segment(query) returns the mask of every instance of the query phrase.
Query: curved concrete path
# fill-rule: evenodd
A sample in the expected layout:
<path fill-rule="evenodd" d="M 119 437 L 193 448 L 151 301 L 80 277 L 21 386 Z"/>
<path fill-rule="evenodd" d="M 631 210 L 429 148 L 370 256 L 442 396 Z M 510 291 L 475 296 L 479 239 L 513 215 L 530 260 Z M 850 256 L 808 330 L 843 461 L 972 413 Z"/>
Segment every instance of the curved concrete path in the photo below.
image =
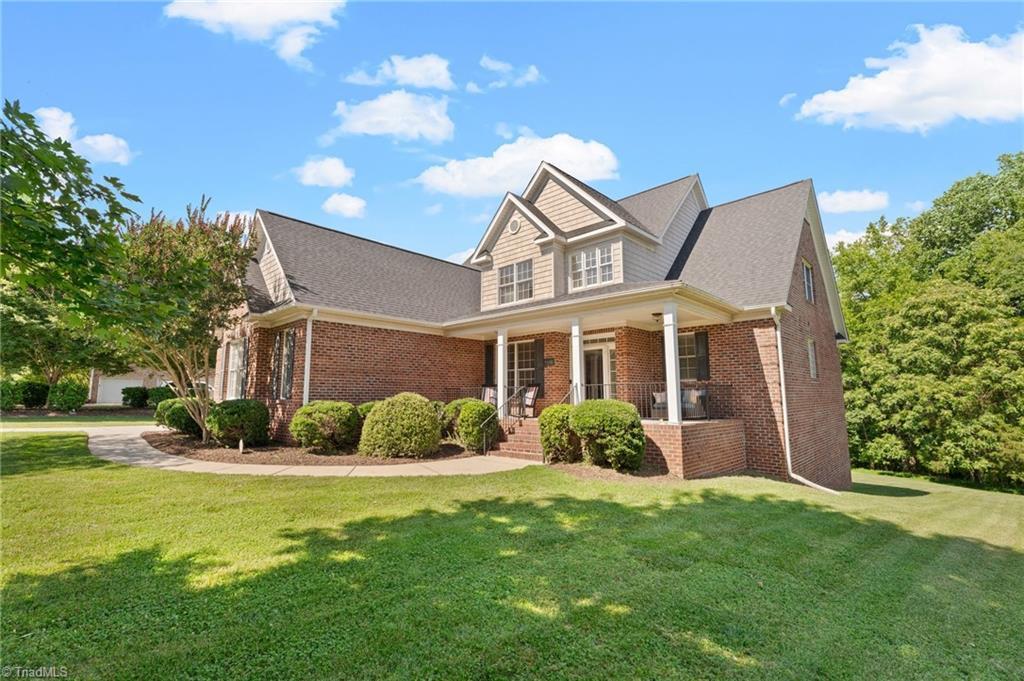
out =
<path fill-rule="evenodd" d="M 202 461 L 165 453 L 150 446 L 140 435 L 144 432 L 151 432 L 161 427 L 153 425 L 140 426 L 127 426 L 47 428 L 4 428 L 2 432 L 83 432 L 87 435 L 90 452 L 98 458 L 122 464 L 187 472 L 229 474 L 333 477 L 380 477 L 413 476 L 476 475 L 516 470 L 540 463 L 493 455 L 405 464 L 381 465 L 299 465 L 245 464 Z"/>

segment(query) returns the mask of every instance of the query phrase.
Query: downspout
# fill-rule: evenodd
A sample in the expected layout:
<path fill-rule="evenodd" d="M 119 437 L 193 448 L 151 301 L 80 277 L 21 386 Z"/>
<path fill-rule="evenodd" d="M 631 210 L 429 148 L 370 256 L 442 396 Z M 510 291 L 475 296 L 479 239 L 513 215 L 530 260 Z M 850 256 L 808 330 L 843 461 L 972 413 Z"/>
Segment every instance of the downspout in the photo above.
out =
<path fill-rule="evenodd" d="M 781 325 L 781 319 L 776 307 L 772 305 L 770 313 L 775 324 L 776 334 L 776 343 L 778 359 L 784 438 L 784 447 L 787 470 L 789 477 L 805 485 L 824 492 L 838 495 L 838 492 L 809 480 L 795 473 L 793 469 L 790 441 L 790 434 L 786 393 Z"/>
<path fill-rule="evenodd" d="M 303 405 L 307 405 L 309 401 L 310 385 L 311 363 L 312 336 L 313 322 L 318 313 L 318 308 L 314 308 L 306 320 L 305 341 L 303 388 Z"/>

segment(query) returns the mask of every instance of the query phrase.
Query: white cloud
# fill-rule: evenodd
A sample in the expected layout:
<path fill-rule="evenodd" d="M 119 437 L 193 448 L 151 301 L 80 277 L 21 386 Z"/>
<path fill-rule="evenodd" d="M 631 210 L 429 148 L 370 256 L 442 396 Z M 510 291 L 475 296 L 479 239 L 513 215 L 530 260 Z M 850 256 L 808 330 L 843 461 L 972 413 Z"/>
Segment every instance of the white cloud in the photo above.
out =
<path fill-rule="evenodd" d="M 355 174 L 354 170 L 346 166 L 343 160 L 337 157 L 326 157 L 322 158 L 310 158 L 302 165 L 293 169 L 293 173 L 297 176 L 301 184 L 309 186 L 332 187 L 342 187 L 350 184 Z"/>
<path fill-rule="evenodd" d="M 919 213 L 925 210 L 929 206 L 928 202 L 920 200 L 914 200 L 916 201 L 907 202 L 906 207 L 915 214 Z"/>
<path fill-rule="evenodd" d="M 361 85 L 380 85 L 388 82 L 420 88 L 435 88 L 445 90 L 451 90 L 455 88 L 449 69 L 449 61 L 436 54 L 426 54 L 421 56 L 408 58 L 400 55 L 393 55 L 379 66 L 375 75 L 371 76 L 365 70 L 357 70 L 345 78 L 345 82 Z"/>
<path fill-rule="evenodd" d="M 499 146 L 492 155 L 451 161 L 427 169 L 415 179 L 428 190 L 452 195 L 474 197 L 501 195 L 507 191 L 518 191 L 523 188 L 541 161 L 547 160 L 584 181 L 617 178 L 618 161 L 614 153 L 605 145 L 594 140 L 584 141 L 563 132 L 546 138 L 523 135 L 514 141 Z"/>
<path fill-rule="evenodd" d="M 43 107 L 33 111 L 42 132 L 50 138 L 61 138 L 69 142 L 76 151 L 90 161 L 97 163 L 115 163 L 126 166 L 135 156 L 126 140 L 120 137 L 107 133 L 79 137 L 74 117 L 71 113 L 56 107 Z"/>
<path fill-rule="evenodd" d="M 1016 120 L 1024 114 L 1024 82 L 1021 67 L 1024 62 L 1024 30 L 1019 30 L 1008 38 L 993 36 L 978 42 L 970 42 L 962 28 L 949 25 L 926 26 L 914 25 L 919 41 L 915 43 L 895 42 L 888 48 L 892 56 L 885 58 L 866 58 L 865 67 L 879 72 L 872 75 L 859 74 L 850 78 L 844 88 L 816 94 L 801 105 L 797 118 L 812 118 L 824 124 L 840 123 L 846 128 L 879 128 L 922 133 L 958 118 L 983 122 Z"/>
<path fill-rule="evenodd" d="M 798 95 L 795 93 L 792 92 L 784 94 L 778 101 L 778 105 L 781 107 L 784 107 L 793 99 Z"/>
<path fill-rule="evenodd" d="M 495 134 L 496 134 L 504 139 L 508 140 L 515 136 L 511 126 L 504 122 L 498 122 L 495 127 Z"/>
<path fill-rule="evenodd" d="M 330 145 L 342 134 L 387 135 L 402 140 L 412 140 L 423 139 L 429 142 L 438 143 L 451 139 L 454 133 L 454 124 L 447 114 L 447 97 L 438 98 L 397 90 L 383 94 L 376 98 L 351 105 L 339 100 L 333 113 L 343 121 L 338 126 L 320 137 L 320 144 Z"/>
<path fill-rule="evenodd" d="M 362 218 L 365 214 L 366 202 L 364 199 L 343 193 L 334 193 L 321 205 L 322 210 L 328 213 L 342 216 L 348 218 Z"/>
<path fill-rule="evenodd" d="M 485 54 L 481 58 L 479 63 L 481 67 L 498 76 L 487 84 L 487 89 L 498 89 L 510 86 L 519 87 L 542 81 L 543 77 L 537 66 L 532 64 L 520 69 L 509 63 L 492 58 Z M 478 94 L 484 91 L 474 82 L 470 82 L 467 86 L 467 92 Z"/>
<path fill-rule="evenodd" d="M 887 192 L 864 189 L 862 190 L 838 190 L 831 192 L 819 192 L 817 197 L 821 210 L 826 213 L 843 213 L 876 211 L 885 209 L 889 204 L 889 196 Z"/>
<path fill-rule="evenodd" d="M 471 256 L 475 250 L 475 246 L 461 251 L 459 251 L 448 256 L 446 260 L 459 264 L 463 264 L 467 258 Z"/>
<path fill-rule="evenodd" d="M 441 213 L 443 209 L 443 204 L 439 203 L 437 203 L 427 206 L 424 210 L 425 215 L 437 215 Z"/>
<path fill-rule="evenodd" d="M 317 40 L 321 28 L 337 26 L 334 15 L 345 6 L 344 0 L 312 0 L 240 2 L 233 0 L 176 0 L 164 6 L 164 15 L 170 18 L 181 18 L 197 22 L 205 29 L 218 34 L 227 33 L 240 40 L 267 43 L 272 41 L 275 52 L 288 63 L 299 68 L 310 69 L 312 64 L 301 54 Z"/>
<path fill-rule="evenodd" d="M 852 232 L 843 228 L 832 233 L 826 234 L 826 240 L 830 250 L 834 251 L 839 243 L 852 243 L 863 236 L 865 232 Z"/>
<path fill-rule="evenodd" d="M 500 73 L 507 73 L 512 71 L 514 67 L 510 63 L 494 59 L 485 54 L 481 58 L 479 63 L 481 67 L 489 71 Z"/>

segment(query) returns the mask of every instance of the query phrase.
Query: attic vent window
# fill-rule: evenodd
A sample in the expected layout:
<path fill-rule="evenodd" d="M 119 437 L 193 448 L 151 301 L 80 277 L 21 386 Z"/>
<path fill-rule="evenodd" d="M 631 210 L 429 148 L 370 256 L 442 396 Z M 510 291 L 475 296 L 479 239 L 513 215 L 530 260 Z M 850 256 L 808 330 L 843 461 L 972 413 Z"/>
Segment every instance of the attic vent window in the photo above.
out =
<path fill-rule="evenodd" d="M 520 228 L 520 223 L 518 219 L 514 219 L 510 221 L 508 228 L 511 234 L 515 234 L 519 232 Z"/>

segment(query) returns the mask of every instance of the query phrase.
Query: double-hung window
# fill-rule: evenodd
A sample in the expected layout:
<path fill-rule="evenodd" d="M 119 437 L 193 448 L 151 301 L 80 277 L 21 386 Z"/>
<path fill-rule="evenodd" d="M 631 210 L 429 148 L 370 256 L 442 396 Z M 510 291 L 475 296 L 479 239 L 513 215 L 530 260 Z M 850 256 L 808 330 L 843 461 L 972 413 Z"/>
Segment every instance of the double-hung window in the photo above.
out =
<path fill-rule="evenodd" d="M 535 370 L 536 362 L 534 341 L 508 342 L 507 349 L 507 382 L 510 389 L 514 389 L 535 384 Z"/>
<path fill-rule="evenodd" d="M 681 381 L 705 381 L 710 379 L 709 346 L 707 332 L 693 332 L 678 334 L 678 347 L 679 377 Z"/>
<path fill-rule="evenodd" d="M 533 283 L 532 260 L 528 260 L 505 266 L 499 268 L 498 285 L 498 304 L 505 304 L 529 299 L 533 297 Z"/>
<path fill-rule="evenodd" d="M 579 251 L 573 254 L 570 259 L 570 268 L 572 285 L 573 289 L 583 288 L 611 282 L 613 277 L 612 248 L 610 244 L 605 244 Z"/>
<path fill-rule="evenodd" d="M 803 279 L 805 300 L 814 303 L 814 289 L 813 266 L 807 262 L 803 260 Z"/>
<path fill-rule="evenodd" d="M 807 346 L 808 360 L 810 379 L 818 379 L 818 370 L 816 352 L 816 345 L 814 339 L 807 339 Z"/>
<path fill-rule="evenodd" d="M 230 343 L 227 347 L 228 356 L 227 367 L 227 387 L 225 399 L 238 399 L 242 397 L 242 365 L 243 345 L 243 341 L 237 341 Z"/>
<path fill-rule="evenodd" d="M 272 379 L 271 391 L 273 399 L 291 399 L 292 389 L 296 335 L 294 329 L 288 329 L 278 333 L 275 337 L 273 356 L 271 381 Z"/>

